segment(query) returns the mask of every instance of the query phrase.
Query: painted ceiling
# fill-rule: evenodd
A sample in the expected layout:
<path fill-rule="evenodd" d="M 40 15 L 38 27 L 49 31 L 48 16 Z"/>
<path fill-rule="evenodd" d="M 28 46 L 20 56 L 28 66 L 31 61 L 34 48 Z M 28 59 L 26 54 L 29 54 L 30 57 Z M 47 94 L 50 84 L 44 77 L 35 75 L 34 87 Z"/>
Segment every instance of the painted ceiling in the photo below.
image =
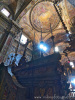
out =
<path fill-rule="evenodd" d="M 23 29 L 24 33 L 32 40 L 34 39 L 34 32 L 35 34 L 35 40 L 38 44 L 41 40 L 41 32 L 42 30 L 42 35 L 43 41 L 47 43 L 50 47 L 48 52 L 46 53 L 48 54 L 52 54 L 53 52 L 52 44 L 51 35 L 50 25 L 51 23 L 52 32 L 55 37 L 54 42 L 55 42 L 55 46 L 58 46 L 60 50 L 60 52 L 62 55 L 62 62 L 63 64 L 63 60 L 67 58 L 63 55 L 63 52 L 66 47 L 70 47 L 69 43 L 66 41 L 70 41 L 68 35 L 64 29 L 64 28 L 60 20 L 58 14 L 57 16 L 57 12 L 56 12 L 52 2 L 48 1 L 39 1 L 37 2 L 33 2 L 33 3 L 31 2 L 22 12 L 17 19 L 17 20 Z M 71 5 L 67 0 L 63 0 L 63 1 L 59 3 L 59 6 L 61 10 L 61 12 L 60 12 L 64 23 L 66 26 L 68 31 L 70 31 L 73 35 L 74 33 L 75 24 L 74 26 L 75 20 L 75 10 L 74 6 Z M 75 52 L 68 52 L 68 55 L 71 60 L 71 61 L 75 60 L 74 58 Z M 73 54 L 73 58 L 72 56 Z"/>
<path fill-rule="evenodd" d="M 46 40 L 48 39 L 44 37 L 46 37 L 50 34 L 51 36 L 50 32 L 51 30 L 50 29 L 50 25 L 51 23 L 51 27 L 53 31 L 54 29 L 60 27 L 59 30 L 59 32 L 61 27 L 63 29 L 62 25 L 58 16 L 55 10 L 52 2 L 47 1 L 45 2 L 39 2 L 32 6 L 32 8 L 31 8 L 27 11 L 28 12 L 24 14 L 24 12 L 20 13 L 23 15 L 20 15 L 18 19 L 19 19 L 19 23 L 23 29 L 23 30 L 27 36 L 31 38 L 33 41 L 34 35 L 34 31 L 35 33 L 35 38 L 36 42 L 39 42 L 41 38 L 41 30 L 43 34 L 43 36 L 42 34 L 43 40 L 47 41 Z M 48 38 L 50 37 L 49 35 Z"/>
<path fill-rule="evenodd" d="M 51 25 L 52 30 L 56 28 L 59 23 L 60 20 L 54 7 L 52 2 L 46 1 L 47 2 L 43 1 L 43 2 L 39 2 L 35 4 L 32 8 L 30 12 L 30 17 L 29 15 L 30 19 L 30 22 L 33 28 L 36 30 L 40 32 L 42 31 L 43 33 L 50 32 L 50 23 Z"/>
<path fill-rule="evenodd" d="M 52 2 L 50 2 L 51 0 L 46 1 L 44 0 L 45 1 L 39 0 L 0 0 L 0 7 L 1 5 L 2 4 L 7 5 L 14 15 L 14 18 L 16 18 L 12 20 L 14 20 L 23 28 L 23 32 L 27 37 L 33 41 L 34 39 L 34 32 L 35 34 L 35 42 L 38 43 L 41 41 L 41 30 L 42 32 L 42 36 L 43 40 L 47 45 L 48 43 L 49 49 L 48 47 L 47 55 L 53 54 L 53 44 L 51 38 L 51 34 L 50 25 L 51 23 L 52 32 L 55 38 L 54 37 L 55 46 L 57 46 L 59 47 L 59 51 L 61 55 L 61 63 L 63 64 L 67 61 L 68 61 L 67 57 L 63 54 L 63 51 L 67 48 L 65 47 L 70 47 L 71 45 L 69 43 L 70 39 L 69 41 L 69 36 L 64 29 L 64 28 L 60 20 L 58 14 L 57 16 L 57 12 L 56 12 Z M 68 31 L 69 31 L 73 34 L 75 34 L 75 10 L 74 5 L 72 1 L 75 1 L 75 0 L 61 0 L 59 1 L 63 1 L 59 3 L 60 10 L 58 9 L 60 13 L 64 23 L 66 26 Z M 13 57 L 12 60 L 11 59 L 9 59 L 9 63 L 6 59 L 5 65 L 9 65 L 10 61 L 11 61 L 12 64 L 12 61 L 14 59 L 14 55 L 15 49 L 14 50 L 12 46 L 12 48 L 10 47 L 8 53 L 7 51 L 7 55 L 10 54 L 8 57 L 11 58 L 11 56 Z M 72 52 L 67 52 L 68 54 L 69 59 L 74 62 L 74 66 L 75 64 L 75 51 L 70 51 Z M 19 51 L 19 56 L 18 54 L 16 63 L 17 65 L 21 57 L 20 53 Z M 32 45 L 33 44 L 28 45 L 31 47 Z M 23 52 L 23 48 L 21 46 L 21 48 Z M 14 43 L 14 47 L 15 45 L 17 43 Z M 75 45 L 72 46 L 75 48 Z M 27 5 L 24 4 L 28 3 L 27 4 Z M 28 58 L 29 60 L 29 55 Z M 11 51 L 10 49 L 11 48 Z"/>
<path fill-rule="evenodd" d="M 52 0 L 41 1 L 43 0 L 0 0 L 0 2 L 7 4 L 10 9 L 11 7 L 10 11 L 12 9 L 15 15 L 14 16 L 16 22 L 23 28 L 23 32 L 27 37 L 33 41 L 34 39 L 34 32 L 35 34 L 35 42 L 38 43 L 41 41 L 41 30 L 42 32 L 42 40 L 50 46 L 48 47 L 50 47 L 48 52 L 47 53 L 48 55 L 53 53 L 53 48 L 52 48 L 53 46 L 51 38 L 51 34 L 50 25 L 51 23 L 52 32 L 55 38 L 54 37 L 55 46 L 58 46 L 60 50 L 60 52 L 62 55 L 62 59 L 63 59 L 62 61 L 67 58 L 63 55 L 63 51 L 65 48 L 70 46 L 68 41 L 69 41 L 69 37 L 65 30 L 64 29 L 64 28 L 61 21 L 60 20 L 54 7 L 52 2 L 49 2 Z M 58 8 L 58 4 L 57 7 L 58 9 L 65 25 L 66 25 L 68 31 L 69 31 L 73 34 L 75 34 L 75 10 L 74 6 L 70 2 L 70 0 L 61 0 L 60 4 L 59 2 L 59 6 Z M 71 60 L 75 60 L 74 59 L 75 52 L 69 52 L 68 54 Z M 24 3 L 25 5 L 28 1 L 28 3 L 24 8 Z M 23 9 L 22 7 L 23 5 Z M 60 10 L 59 8 L 60 7 Z"/>
<path fill-rule="evenodd" d="M 65 31 L 63 27 L 61 22 L 60 21 L 56 11 L 55 10 L 55 9 L 52 3 L 48 1 L 43 1 L 45 2 L 39 2 L 35 4 L 34 3 L 30 3 L 27 7 L 27 8 L 24 9 L 17 19 L 20 25 L 23 29 L 23 30 L 27 36 L 31 38 L 33 41 L 34 35 L 34 31 L 36 34 L 35 39 L 38 43 L 40 41 L 41 35 L 41 30 L 43 34 L 43 39 L 44 41 L 48 40 L 51 36 L 50 31 L 50 25 L 51 23 L 51 27 L 54 35 L 56 35 L 60 33 L 63 34 L 61 33 L 65 33 Z M 62 17 L 66 26 L 67 26 L 67 28 L 69 31 L 72 26 L 72 21 L 75 14 L 73 13 L 74 11 L 74 9 L 71 4 L 67 3 L 66 0 L 65 1 L 65 2 L 60 3 L 60 5 L 61 9 L 65 9 L 63 10 L 62 11 L 62 15 L 63 15 Z M 71 9 L 70 11 L 69 11 L 68 8 L 70 5 Z M 68 4 L 68 7 L 64 6 L 67 4 Z M 72 15 L 71 17 L 70 19 L 70 15 Z M 70 12 L 71 12 L 72 13 L 68 13 Z"/>

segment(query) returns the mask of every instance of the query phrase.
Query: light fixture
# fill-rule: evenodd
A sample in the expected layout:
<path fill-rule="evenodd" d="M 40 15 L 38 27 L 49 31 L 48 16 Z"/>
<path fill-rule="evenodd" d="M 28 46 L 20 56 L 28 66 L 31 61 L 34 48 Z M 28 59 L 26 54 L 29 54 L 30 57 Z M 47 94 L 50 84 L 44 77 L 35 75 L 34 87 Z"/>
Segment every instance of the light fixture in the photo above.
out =
<path fill-rule="evenodd" d="M 45 52 L 47 49 L 47 47 L 44 46 L 43 49 Z"/>
<path fill-rule="evenodd" d="M 26 44 L 27 40 L 27 37 L 26 37 L 22 34 L 20 41 L 22 44 Z"/>
<path fill-rule="evenodd" d="M 3 8 L 1 11 L 4 15 L 8 17 L 10 14 L 7 9 Z"/>
<path fill-rule="evenodd" d="M 69 34 L 73 34 L 70 32 L 69 30 Z"/>
<path fill-rule="evenodd" d="M 43 45 L 41 43 L 40 45 L 40 49 L 43 49 Z"/>
<path fill-rule="evenodd" d="M 42 40 L 39 45 L 40 49 L 44 51 L 48 50 L 47 49 L 47 48 L 44 42 Z"/>
<path fill-rule="evenodd" d="M 74 67 L 74 63 L 72 62 L 70 62 L 70 67 L 71 65 L 73 69 Z"/>
<path fill-rule="evenodd" d="M 71 83 L 75 84 L 75 79 L 74 79 L 70 81 L 72 82 Z"/>
<path fill-rule="evenodd" d="M 59 52 L 59 48 L 57 47 L 55 47 L 55 52 Z"/>
<path fill-rule="evenodd" d="M 75 89 L 72 90 L 75 92 Z"/>

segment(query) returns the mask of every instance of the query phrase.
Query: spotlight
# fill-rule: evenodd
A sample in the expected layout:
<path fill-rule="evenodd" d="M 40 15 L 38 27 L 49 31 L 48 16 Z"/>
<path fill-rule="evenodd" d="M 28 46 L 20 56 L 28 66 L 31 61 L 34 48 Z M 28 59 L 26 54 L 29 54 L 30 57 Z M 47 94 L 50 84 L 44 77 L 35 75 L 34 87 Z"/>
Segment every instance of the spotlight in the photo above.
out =
<path fill-rule="evenodd" d="M 74 63 L 72 62 L 70 62 L 70 67 L 71 65 L 73 69 L 74 67 Z"/>
<path fill-rule="evenodd" d="M 46 51 L 47 49 L 47 47 L 43 47 L 43 50 Z"/>
<path fill-rule="evenodd" d="M 69 30 L 69 34 L 73 34 L 70 32 Z"/>
<path fill-rule="evenodd" d="M 44 51 L 48 50 L 47 49 L 47 47 L 46 47 L 44 42 L 42 40 L 39 45 L 40 49 Z"/>
<path fill-rule="evenodd" d="M 70 81 L 72 82 L 71 83 L 75 84 L 75 79 L 74 79 Z"/>
<path fill-rule="evenodd" d="M 55 52 L 58 52 L 59 50 L 59 48 L 57 47 L 55 47 Z"/>
<path fill-rule="evenodd" d="M 40 45 L 40 49 L 43 49 L 43 45 L 41 43 Z"/>

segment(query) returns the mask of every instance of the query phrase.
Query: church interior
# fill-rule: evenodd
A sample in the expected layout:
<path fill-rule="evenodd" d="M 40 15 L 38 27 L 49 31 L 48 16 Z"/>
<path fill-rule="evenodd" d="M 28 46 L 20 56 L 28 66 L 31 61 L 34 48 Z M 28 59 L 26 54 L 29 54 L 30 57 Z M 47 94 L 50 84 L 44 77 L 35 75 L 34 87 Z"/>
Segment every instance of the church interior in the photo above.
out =
<path fill-rule="evenodd" d="M 0 100 L 75 100 L 75 43 L 75 0 L 0 0 Z"/>

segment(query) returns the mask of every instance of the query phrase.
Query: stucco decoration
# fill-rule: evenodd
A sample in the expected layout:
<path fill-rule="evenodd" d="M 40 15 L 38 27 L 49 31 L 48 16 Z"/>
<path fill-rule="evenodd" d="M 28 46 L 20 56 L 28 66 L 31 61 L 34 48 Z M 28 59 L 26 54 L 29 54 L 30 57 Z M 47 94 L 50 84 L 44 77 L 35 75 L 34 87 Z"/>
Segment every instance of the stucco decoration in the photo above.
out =
<path fill-rule="evenodd" d="M 62 11 L 64 23 L 66 24 L 68 30 L 70 31 L 71 30 L 73 34 L 75 25 L 74 22 L 75 24 L 75 8 L 70 4 L 71 3 L 67 1 L 69 0 L 63 0 L 63 2 L 61 2 L 61 7 L 63 10 Z"/>
<path fill-rule="evenodd" d="M 75 33 L 75 8 L 70 1 L 69 3 L 68 0 L 65 0 L 65 6 L 70 20 L 68 20 L 68 24 L 70 25 L 70 30 L 73 32 L 71 33 Z M 73 1 L 74 0 L 72 0 L 72 1 Z"/>
<path fill-rule="evenodd" d="M 54 7 L 52 2 L 46 1 L 42 1 L 37 3 L 36 3 L 31 10 L 30 15 L 30 22 L 33 28 L 38 31 L 41 32 L 41 28 L 42 28 L 42 32 L 45 32 L 43 33 L 48 32 L 50 31 L 50 23 L 53 31 L 57 26 L 59 22 L 60 21 L 56 11 Z"/>

